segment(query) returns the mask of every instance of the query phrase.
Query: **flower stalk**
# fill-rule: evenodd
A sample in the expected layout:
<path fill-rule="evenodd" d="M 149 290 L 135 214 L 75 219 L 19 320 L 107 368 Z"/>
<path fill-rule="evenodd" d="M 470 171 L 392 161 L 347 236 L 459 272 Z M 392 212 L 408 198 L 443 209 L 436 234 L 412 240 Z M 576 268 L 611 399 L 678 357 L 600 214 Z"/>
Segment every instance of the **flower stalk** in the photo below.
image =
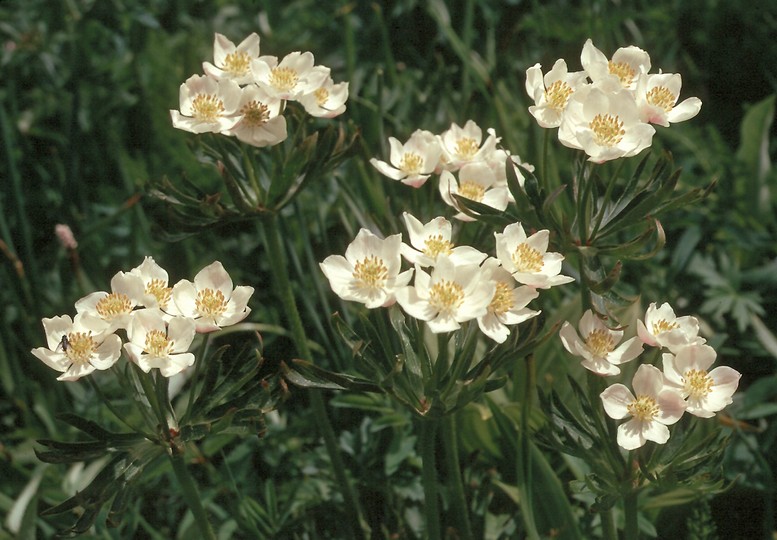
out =
<path fill-rule="evenodd" d="M 422 479 L 425 501 L 424 507 L 426 520 L 426 539 L 431 540 L 441 540 L 440 515 L 437 485 L 438 481 L 436 467 L 436 436 L 439 426 L 440 420 L 436 418 L 429 418 L 424 425 L 419 425 L 422 463 Z"/>

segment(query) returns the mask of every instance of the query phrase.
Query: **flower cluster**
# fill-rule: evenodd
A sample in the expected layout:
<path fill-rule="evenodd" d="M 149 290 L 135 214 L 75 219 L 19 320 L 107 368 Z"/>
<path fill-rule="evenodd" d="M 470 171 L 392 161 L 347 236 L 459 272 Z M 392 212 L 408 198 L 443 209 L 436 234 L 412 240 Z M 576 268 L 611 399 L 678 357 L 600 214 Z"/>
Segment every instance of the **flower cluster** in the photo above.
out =
<path fill-rule="evenodd" d="M 348 95 L 348 82 L 334 84 L 330 74 L 330 68 L 314 64 L 314 58 L 311 52 L 291 52 L 279 62 L 277 56 L 259 56 L 260 37 L 254 32 L 236 46 L 220 33 L 214 36 L 214 63 L 203 62 L 204 75 L 193 75 L 180 86 L 180 110 L 170 110 L 174 127 L 195 133 L 216 132 L 235 137 L 248 144 L 259 147 L 275 145 L 287 138 L 286 120 L 283 114 L 288 101 L 297 101 L 311 116 L 331 118 L 343 113 Z"/>
<path fill-rule="evenodd" d="M 482 129 L 471 119 L 462 128 L 454 122 L 448 130 L 439 135 L 423 130 L 416 130 L 405 144 L 392 137 L 389 138 L 390 154 L 390 164 L 372 157 L 370 163 L 383 175 L 416 188 L 422 186 L 432 174 L 440 174 L 439 189 L 444 202 L 460 211 L 455 217 L 460 220 L 471 221 L 472 217 L 461 211 L 454 194 L 503 211 L 512 200 L 507 185 L 505 166 L 507 158 L 533 172 L 533 166 L 521 163 L 519 158 L 498 147 L 499 139 L 492 128 L 488 130 L 484 141 Z M 515 167 L 516 175 L 522 184 L 524 178 L 519 167 Z"/>
<path fill-rule="evenodd" d="M 243 320 L 250 312 L 247 303 L 254 290 L 248 286 L 233 287 L 232 280 L 220 262 L 216 261 L 203 269 L 196 275 L 193 282 L 184 279 L 169 287 L 168 273 L 150 257 L 146 257 L 142 264 L 128 272 L 119 271 L 111 280 L 111 292 L 97 291 L 82 298 L 75 303 L 76 314 L 73 319 L 68 315 L 42 319 L 48 346 L 33 349 L 32 354 L 54 369 L 63 373 L 57 380 L 74 381 L 96 370 L 105 370 L 116 364 L 121 354 L 122 340 L 116 332 L 125 331 L 127 339 L 123 346 L 129 358 L 145 372 L 157 367 L 163 376 L 170 377 L 193 365 L 195 358 L 188 350 L 196 334 L 210 332 Z"/>
<path fill-rule="evenodd" d="M 711 417 L 731 403 L 741 375 L 734 369 L 724 366 L 709 370 L 716 358 L 716 353 L 699 334 L 699 322 L 692 316 L 676 316 L 668 302 L 658 306 L 654 303 L 647 308 L 644 321 L 638 320 L 638 335 L 617 346 L 623 336 L 623 330 L 610 328 L 589 310 L 582 317 L 579 326 L 580 336 L 567 321 L 560 331 L 561 343 L 572 354 L 583 357 L 582 365 L 597 374 L 606 376 L 620 374 L 618 365 L 634 359 L 643 351 L 644 345 L 669 349 L 662 354 L 663 372 L 654 366 L 646 364 L 640 365 L 632 381 L 634 394 L 625 385 L 618 383 L 607 388 L 601 395 L 605 412 L 614 419 L 632 418 L 619 426 L 617 440 L 619 445 L 628 450 L 640 447 L 648 440 L 663 444 L 669 437 L 668 426 L 678 421 L 685 412 L 701 417 Z"/>
<path fill-rule="evenodd" d="M 540 63 L 527 69 L 526 89 L 535 104 L 528 109 L 542 128 L 559 128 L 558 135 L 560 142 L 568 147 L 585 151 L 591 161 L 599 163 L 617 158 L 633 156 L 650 146 L 655 130 L 651 124 L 664 126 L 690 119 L 698 114 L 702 102 L 694 96 L 677 104 L 682 84 L 681 75 L 666 73 L 650 74 L 651 62 L 647 52 L 635 46 L 619 48 L 609 60 L 589 39 L 584 45 L 581 56 L 582 72 L 569 72 L 565 60 L 557 60 L 550 71 L 543 75 Z"/>
<path fill-rule="evenodd" d="M 538 290 L 570 282 L 572 278 L 560 274 L 563 256 L 548 251 L 549 231 L 543 230 L 528 236 L 520 223 L 507 226 L 502 233 L 496 233 L 496 257 L 491 257 L 470 246 L 456 246 L 452 241 L 452 225 L 446 218 L 438 217 L 424 224 L 409 213 L 403 213 L 411 244 L 403 244 L 401 233 L 382 239 L 365 229 L 360 230 L 356 238 L 348 247 L 344 256 L 334 255 L 327 257 L 320 265 L 334 292 L 343 299 L 363 303 L 370 309 L 397 303 L 411 316 L 426 322 L 433 333 L 451 332 L 458 329 L 462 323 L 476 319 L 482 332 L 498 343 L 505 342 L 510 332 L 508 326 L 518 324 L 540 313 L 526 308 L 539 294 Z M 413 265 L 413 269 L 401 270 L 402 256 Z M 415 273 L 414 283 L 409 284 Z"/>

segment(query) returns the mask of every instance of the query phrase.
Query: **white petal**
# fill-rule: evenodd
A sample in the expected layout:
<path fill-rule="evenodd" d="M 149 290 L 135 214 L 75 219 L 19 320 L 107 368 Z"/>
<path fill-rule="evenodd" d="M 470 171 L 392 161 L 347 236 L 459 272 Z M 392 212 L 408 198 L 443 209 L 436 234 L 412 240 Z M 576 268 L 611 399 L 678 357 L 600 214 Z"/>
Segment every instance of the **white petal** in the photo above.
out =
<path fill-rule="evenodd" d="M 610 386 L 600 394 L 605 412 L 612 418 L 617 420 L 624 418 L 630 414 L 628 410 L 629 405 L 635 401 L 635 397 L 627 387 L 619 383 L 617 383 Z"/>
<path fill-rule="evenodd" d="M 633 450 L 642 446 L 645 444 L 646 440 L 643 434 L 643 423 L 636 419 L 632 419 L 618 426 L 617 435 L 617 443 L 623 448 L 627 450 Z"/>

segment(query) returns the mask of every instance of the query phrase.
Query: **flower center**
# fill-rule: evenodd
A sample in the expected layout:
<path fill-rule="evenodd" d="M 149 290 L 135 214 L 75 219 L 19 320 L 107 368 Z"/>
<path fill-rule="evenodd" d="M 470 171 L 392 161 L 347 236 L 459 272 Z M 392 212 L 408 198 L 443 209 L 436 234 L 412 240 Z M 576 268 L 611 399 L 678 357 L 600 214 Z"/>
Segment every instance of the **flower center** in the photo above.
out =
<path fill-rule="evenodd" d="M 241 51 L 236 51 L 226 56 L 224 62 L 224 71 L 225 71 L 234 76 L 242 76 L 248 74 L 250 63 L 249 55 L 245 52 Z"/>
<path fill-rule="evenodd" d="M 372 255 L 359 261 L 355 264 L 352 276 L 357 282 L 357 286 L 362 289 L 373 290 L 378 290 L 384 287 L 386 281 L 388 276 L 388 270 L 382 259 L 376 256 Z"/>
<path fill-rule="evenodd" d="M 145 341 L 144 352 L 153 357 L 158 358 L 168 357 L 172 352 L 174 341 L 168 340 L 166 333 L 160 330 L 151 330 L 146 334 Z"/>
<path fill-rule="evenodd" d="M 268 108 L 268 106 L 256 100 L 252 100 L 244 105 L 239 112 L 243 117 L 242 122 L 250 127 L 259 127 L 265 124 L 269 119 L 270 114 Z"/>
<path fill-rule="evenodd" d="M 329 98 L 329 91 L 325 88 L 321 88 L 317 89 L 314 93 L 316 100 L 318 106 L 323 108 Z"/>
<path fill-rule="evenodd" d="M 227 303 L 222 292 L 218 290 L 207 288 L 206 289 L 199 291 L 195 302 L 196 311 L 203 317 L 215 318 L 221 315 L 226 311 Z"/>
<path fill-rule="evenodd" d="M 465 181 L 460 183 L 458 190 L 458 194 L 468 199 L 478 202 L 482 201 L 486 190 L 486 188 L 480 184 L 470 181 Z"/>
<path fill-rule="evenodd" d="M 129 297 L 122 293 L 111 293 L 98 301 L 95 307 L 96 310 L 101 317 L 106 320 L 111 320 L 120 315 L 126 314 L 132 312 L 132 306 Z"/>
<path fill-rule="evenodd" d="M 608 65 L 609 73 L 617 76 L 619 79 L 623 87 L 630 87 L 637 72 L 626 62 L 620 62 L 616 63 L 609 60 Z"/>
<path fill-rule="evenodd" d="M 209 94 L 199 94 L 192 100 L 192 105 L 193 117 L 202 122 L 214 122 L 218 119 L 225 109 L 222 100 L 215 95 Z"/>
<path fill-rule="evenodd" d="M 498 316 L 500 316 L 507 312 L 514 307 L 513 290 L 506 282 L 497 282 L 495 293 L 488 307 L 488 310 Z"/>
<path fill-rule="evenodd" d="M 660 108 L 669 113 L 673 109 L 676 99 L 675 97 L 668 88 L 662 86 L 653 88 L 646 94 L 646 99 L 649 104 Z"/>
<path fill-rule="evenodd" d="M 652 332 L 654 336 L 656 336 L 664 332 L 667 332 L 679 328 L 678 322 L 673 321 L 669 322 L 664 319 L 660 319 L 652 324 Z"/>
<path fill-rule="evenodd" d="M 628 412 L 634 417 L 642 421 L 652 421 L 659 413 L 659 408 L 654 398 L 649 396 L 639 395 L 636 400 L 630 403 L 627 407 Z"/>
<path fill-rule="evenodd" d="M 615 345 L 614 340 L 610 334 L 605 329 L 596 329 L 589 333 L 586 339 L 586 343 L 589 349 L 592 352 L 598 356 L 604 356 L 612 351 Z"/>
<path fill-rule="evenodd" d="M 617 115 L 604 114 L 597 114 L 589 124 L 590 129 L 593 131 L 595 143 L 601 146 L 612 147 L 620 143 L 625 133 L 622 122 Z"/>
<path fill-rule="evenodd" d="M 551 84 L 545 91 L 545 98 L 550 108 L 559 112 L 565 109 L 568 100 L 573 91 L 573 90 L 565 81 L 558 80 Z"/>
<path fill-rule="evenodd" d="M 444 239 L 440 233 L 436 235 L 430 236 L 425 239 L 423 253 L 429 257 L 435 258 L 442 253 L 448 255 L 452 253 L 453 244 L 449 241 Z"/>
<path fill-rule="evenodd" d="M 166 283 L 160 279 L 153 279 L 145 286 L 145 294 L 154 296 L 160 309 L 165 309 L 171 297 L 172 288 L 166 286 Z"/>
<path fill-rule="evenodd" d="M 462 138 L 457 141 L 456 145 L 455 150 L 456 155 L 463 159 L 469 159 L 473 157 L 477 152 L 479 148 L 479 142 L 472 138 Z"/>
<path fill-rule="evenodd" d="M 446 280 L 441 280 L 433 285 L 430 290 L 429 302 L 431 307 L 440 314 L 444 316 L 452 316 L 464 301 L 464 293 L 462 287 L 458 284 L 454 282 Z"/>
<path fill-rule="evenodd" d="M 87 363 L 98 346 L 92 337 L 91 333 L 77 332 L 76 333 L 70 332 L 63 341 L 63 348 L 66 355 L 73 364 L 80 365 Z M 64 346 L 65 340 L 68 345 Z"/>
<path fill-rule="evenodd" d="M 696 399 L 703 398 L 711 392 L 713 384 L 713 381 L 705 370 L 698 370 L 692 369 L 685 372 L 683 379 L 685 392 L 691 397 Z"/>
<path fill-rule="evenodd" d="M 271 70 L 270 79 L 270 84 L 277 89 L 283 91 L 290 91 L 296 86 L 299 80 L 299 76 L 295 70 L 287 67 L 276 67 Z"/>
<path fill-rule="evenodd" d="M 399 164 L 399 170 L 407 175 L 420 173 L 423 162 L 421 156 L 412 152 L 405 152 L 402 157 Z"/>
<path fill-rule="evenodd" d="M 533 248 L 526 243 L 520 243 L 512 255 L 512 260 L 518 272 L 538 272 L 542 269 L 544 262 L 542 254 L 537 250 Z"/>

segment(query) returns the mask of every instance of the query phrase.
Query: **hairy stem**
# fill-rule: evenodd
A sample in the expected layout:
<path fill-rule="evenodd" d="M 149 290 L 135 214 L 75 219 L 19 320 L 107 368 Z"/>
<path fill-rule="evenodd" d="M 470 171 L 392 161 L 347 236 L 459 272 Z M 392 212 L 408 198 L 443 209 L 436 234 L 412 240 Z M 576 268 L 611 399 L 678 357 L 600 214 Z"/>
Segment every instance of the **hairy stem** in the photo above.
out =
<path fill-rule="evenodd" d="M 455 418 L 454 414 L 449 414 L 443 420 L 441 433 L 445 454 L 447 481 L 451 495 L 451 508 L 458 526 L 458 537 L 464 540 L 473 539 L 469 517 L 469 511 L 466 499 L 458 456 L 458 445 Z"/>

